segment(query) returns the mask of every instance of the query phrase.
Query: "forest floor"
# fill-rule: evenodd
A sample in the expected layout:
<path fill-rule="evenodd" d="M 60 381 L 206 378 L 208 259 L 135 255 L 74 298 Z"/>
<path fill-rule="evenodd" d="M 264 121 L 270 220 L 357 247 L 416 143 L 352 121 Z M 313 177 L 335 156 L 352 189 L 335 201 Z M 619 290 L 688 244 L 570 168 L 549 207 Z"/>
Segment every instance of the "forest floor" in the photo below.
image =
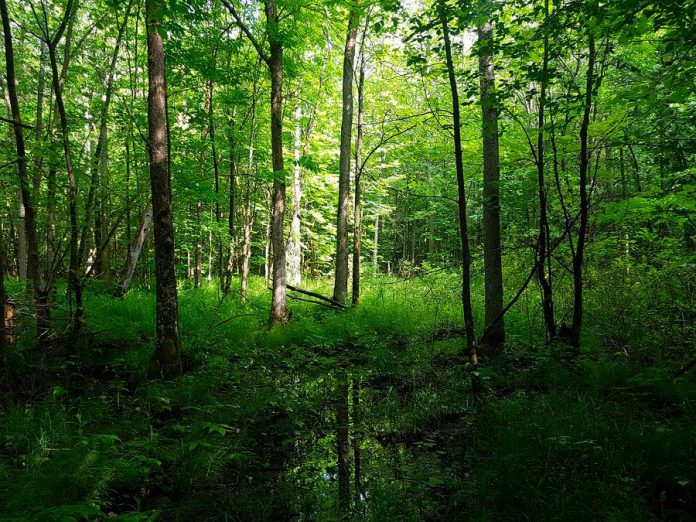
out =
<path fill-rule="evenodd" d="M 185 375 L 176 383 L 147 378 L 154 331 L 154 299 L 150 292 L 135 290 L 119 301 L 94 286 L 86 299 L 86 328 L 77 348 L 69 351 L 59 343 L 37 352 L 23 338 L 6 357 L 8 369 L 0 376 L 0 519 L 5 520 L 264 520 L 337 520 L 336 447 L 336 411 L 340 377 L 359 385 L 360 423 L 350 428 L 360 436 L 362 493 L 354 501 L 349 519 L 382 521 L 433 520 L 694 520 L 696 516 L 696 370 L 674 375 L 692 354 L 693 331 L 687 326 L 633 328 L 630 334 L 598 294 L 591 295 L 590 320 L 580 354 L 573 354 L 564 345 L 548 345 L 533 334 L 541 331 L 534 297 L 523 298 L 507 317 L 508 342 L 503 356 L 483 359 L 480 375 L 485 391 L 474 397 L 462 338 L 446 334 L 460 325 L 458 274 L 442 272 L 406 281 L 386 276 L 367 281 L 362 305 L 343 313 L 292 301 L 293 319 L 288 326 L 267 331 L 268 293 L 262 280 L 254 280 L 251 298 L 244 304 L 235 296 L 221 302 L 214 281 L 201 289 L 183 288 L 180 297 Z M 328 293 L 319 281 L 306 286 Z M 614 335 L 599 319 L 614 323 Z"/>

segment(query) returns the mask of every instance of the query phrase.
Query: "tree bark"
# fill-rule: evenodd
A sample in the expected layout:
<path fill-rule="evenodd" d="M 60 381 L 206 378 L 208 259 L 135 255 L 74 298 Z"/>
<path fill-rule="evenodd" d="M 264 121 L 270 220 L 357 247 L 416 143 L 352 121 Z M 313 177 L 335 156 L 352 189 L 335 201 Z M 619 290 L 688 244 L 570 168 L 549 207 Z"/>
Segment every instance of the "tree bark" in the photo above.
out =
<path fill-rule="evenodd" d="M 129 250 L 125 273 L 121 284 L 119 288 L 119 294 L 122 296 L 126 294 L 131 286 L 134 273 L 144 244 L 149 230 L 152 219 L 152 206 L 148 205 L 141 219 L 137 234 L 133 243 Z"/>
<path fill-rule="evenodd" d="M 587 178 L 589 162 L 588 135 L 593 98 L 595 59 L 595 42 L 594 35 L 590 32 L 588 40 L 588 62 L 583 117 L 580 130 L 580 163 L 579 172 L 580 194 L 580 220 L 577 244 L 573 261 L 573 282 L 574 286 L 573 303 L 573 315 L 570 336 L 570 343 L 575 348 L 579 348 L 583 316 L 583 267 L 586 238 L 589 216 L 589 197 L 587 187 Z"/>
<path fill-rule="evenodd" d="M 290 237 L 287 249 L 287 257 L 288 283 L 294 286 L 299 286 L 301 282 L 301 232 L 300 211 L 302 195 L 300 158 L 301 156 L 301 124 L 302 112 L 299 101 L 297 100 L 294 113 L 295 123 L 294 160 L 292 180 L 292 216 L 290 232 Z"/>
<path fill-rule="evenodd" d="M 355 0 L 351 8 L 344 51 L 342 98 L 342 119 L 340 145 L 339 191 L 337 217 L 337 240 L 334 293 L 333 298 L 343 306 L 346 302 L 349 271 L 348 266 L 349 257 L 348 248 L 348 219 L 350 192 L 350 172 L 353 114 L 353 90 L 354 64 L 360 9 L 360 0 Z"/>
<path fill-rule="evenodd" d="M 365 38 L 363 34 L 360 55 L 360 67 L 358 81 L 358 108 L 355 153 L 354 226 L 353 252 L 352 292 L 351 299 L 352 305 L 358 305 L 360 301 L 361 266 L 362 228 L 362 208 L 361 195 L 362 187 L 361 183 L 362 167 L 363 128 L 364 108 L 365 57 L 364 56 Z"/>
<path fill-rule="evenodd" d="M 31 181 L 29 176 L 22 123 L 17 96 L 17 80 L 15 76 L 14 53 L 10 23 L 6 0 L 0 0 L 0 12 L 2 19 L 5 48 L 5 62 L 7 74 L 7 92 L 9 99 L 14 131 L 15 145 L 17 153 L 17 171 L 19 175 L 19 186 L 22 202 L 24 206 L 24 219 L 22 225 L 26 240 L 27 252 L 26 273 L 29 284 L 29 288 L 36 300 L 37 324 L 40 328 L 40 318 L 43 314 L 42 305 L 42 298 L 41 275 L 39 269 L 39 247 L 36 232 L 36 216 L 31 191 Z M 4 287 L 3 290 L 3 299 L 0 303 L 4 308 Z M 0 277 L 4 277 L 4 270 L 0 272 Z"/>
<path fill-rule="evenodd" d="M 20 208 L 23 208 L 24 218 L 20 224 L 22 232 L 20 236 L 20 253 L 23 247 L 21 243 L 25 240 L 25 259 L 20 261 L 20 272 L 24 271 L 29 284 L 29 290 L 38 298 L 42 290 L 40 277 L 39 264 L 38 244 L 36 228 L 36 216 L 31 193 L 31 182 L 28 171 L 24 137 L 16 88 L 17 84 L 15 73 L 13 46 L 9 16 L 7 9 L 6 0 L 0 0 L 0 11 L 2 18 L 4 37 L 7 80 L 7 92 L 11 112 L 17 157 L 17 171 L 19 176 L 20 192 Z"/>
<path fill-rule="evenodd" d="M 538 115 L 537 148 L 536 156 L 538 179 L 539 203 L 539 229 L 537 251 L 538 279 L 542 294 L 542 307 L 547 336 L 551 340 L 557 336 L 556 328 L 551 277 L 551 256 L 549 251 L 550 233 L 547 212 L 548 207 L 545 180 L 544 134 L 546 99 L 548 79 L 549 48 L 548 35 L 544 26 L 542 75 L 540 82 L 540 93 Z M 545 0 L 544 4 L 545 16 L 545 22 L 548 18 L 549 10 L 549 0 Z M 547 262 L 548 264 L 548 278 L 547 275 Z"/>
<path fill-rule="evenodd" d="M 274 175 L 271 214 L 270 233 L 272 245 L 273 264 L 272 285 L 273 296 L 269 321 L 271 325 L 286 323 L 290 318 L 287 306 L 286 271 L 286 249 L 283 229 L 286 203 L 286 173 L 284 167 L 282 126 L 283 80 L 283 43 L 279 25 L 280 21 L 275 0 L 264 0 L 264 9 L 266 20 L 266 30 L 271 54 L 266 53 L 247 26 L 242 21 L 232 3 L 227 0 L 223 0 L 224 4 L 233 15 L 239 28 L 247 37 L 269 69 L 271 77 L 271 140 L 273 171 Z"/>
<path fill-rule="evenodd" d="M 254 162 L 254 153 L 256 122 L 257 83 L 255 80 L 253 89 L 252 98 L 251 117 L 249 139 L 249 149 L 246 178 L 243 235 L 242 241 L 241 298 L 246 301 L 248 290 L 248 281 L 251 252 L 251 236 L 254 212 L 253 214 L 251 207 L 251 201 L 250 182 L 252 174 Z"/>
<path fill-rule="evenodd" d="M 66 7 L 64 19 L 58 32 L 47 43 L 52 73 L 52 80 L 56 106 L 60 121 L 64 156 L 69 186 L 69 208 L 70 230 L 69 254 L 68 301 L 71 305 L 73 293 L 75 298 L 75 309 L 73 313 L 73 330 L 76 334 L 80 329 L 82 318 L 84 312 L 82 300 L 82 287 L 79 275 L 78 234 L 79 236 L 77 209 L 77 195 L 78 191 L 77 182 L 73 166 L 68 124 L 62 93 L 61 77 L 58 72 L 56 53 L 56 48 L 68 21 L 73 16 L 72 11 L 73 1 L 69 0 Z M 49 35 L 45 34 L 46 39 L 49 39 Z M 46 34 L 49 28 L 45 28 Z"/>
<path fill-rule="evenodd" d="M 284 220 L 286 204 L 286 188 L 283 152 L 282 120 L 283 84 L 283 47 L 278 34 L 278 25 L 279 21 L 275 1 L 266 0 L 265 7 L 270 47 L 269 67 L 271 75 L 271 124 L 272 160 L 274 173 L 271 229 L 273 264 L 272 283 L 273 293 L 270 321 L 271 324 L 283 324 L 289 320 L 289 315 L 287 307 L 286 270 L 286 254 L 284 234 Z"/>
<path fill-rule="evenodd" d="M 232 285 L 234 262 L 234 232 L 237 167 L 236 156 L 237 143 L 234 125 L 235 113 L 234 110 L 229 126 L 229 135 L 228 139 L 230 160 L 229 161 L 229 188 L 228 211 L 227 236 L 228 245 L 227 262 L 223 286 L 223 294 L 229 293 Z M 211 111 L 210 122 L 212 149 L 214 164 L 216 184 L 216 194 L 219 190 L 219 185 L 217 172 L 218 167 L 215 148 L 214 135 L 214 126 L 212 116 L 212 86 L 211 88 Z M 216 201 L 216 222 L 220 221 L 219 205 Z M 222 260 L 222 250 L 220 247 L 219 254 Z"/>
<path fill-rule="evenodd" d="M 500 172 L 499 165 L 498 113 L 494 66 L 493 62 L 494 48 L 493 28 L 491 22 L 485 22 L 478 30 L 480 88 L 481 94 L 483 150 L 483 237 L 485 289 L 485 320 L 486 326 L 492 325 L 482 343 L 482 349 L 491 354 L 497 354 L 502 350 L 505 338 L 504 322 L 502 318 L 495 322 L 503 308 L 503 278 L 502 274 L 499 189 Z"/>
<path fill-rule="evenodd" d="M 155 360 L 159 373 L 166 378 L 178 377 L 181 373 L 180 344 L 178 329 L 178 310 L 175 265 L 174 235 L 169 160 L 164 44 L 159 32 L 161 24 L 161 17 L 164 7 L 161 0 L 146 0 L 148 59 L 148 117 L 150 164 L 150 173 L 154 222 L 156 293 L 157 310 L 156 315 L 156 330 L 157 334 Z"/>
<path fill-rule="evenodd" d="M 458 190 L 458 212 L 460 236 L 462 251 L 462 300 L 467 349 L 469 353 L 470 361 L 475 368 L 478 364 L 478 360 L 475 343 L 475 336 L 471 295 L 470 256 L 467 217 L 467 206 L 463 167 L 463 160 L 461 142 L 461 122 L 458 90 L 453 62 L 448 22 L 448 17 L 444 0 L 438 0 L 438 10 L 443 31 L 447 68 L 452 99 L 454 144 L 456 171 Z"/>
<path fill-rule="evenodd" d="M 195 255 L 195 269 L 194 286 L 197 290 L 202 287 L 203 244 L 202 240 L 201 211 L 202 204 L 199 200 L 196 205 L 196 232 Z"/>
<path fill-rule="evenodd" d="M 373 247 L 373 276 L 377 276 L 379 269 L 379 260 L 378 256 L 379 250 L 379 235 L 380 219 L 379 208 L 377 208 L 375 216 L 374 232 Z"/>

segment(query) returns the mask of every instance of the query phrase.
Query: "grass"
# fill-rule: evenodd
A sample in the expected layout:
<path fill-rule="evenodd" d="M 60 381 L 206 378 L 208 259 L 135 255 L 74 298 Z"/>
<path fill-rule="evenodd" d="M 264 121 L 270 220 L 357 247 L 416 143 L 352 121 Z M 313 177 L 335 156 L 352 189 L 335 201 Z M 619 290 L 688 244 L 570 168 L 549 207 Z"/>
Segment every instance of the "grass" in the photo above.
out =
<path fill-rule="evenodd" d="M 546 346 L 539 337 L 537 296 L 530 290 L 506 318 L 510 341 L 503 356 L 483 361 L 481 376 L 487 390 L 478 399 L 471 396 L 461 338 L 432 342 L 433 331 L 460 326 L 458 275 L 441 272 L 406 281 L 384 277 L 366 280 L 362 305 L 343 314 L 294 301 L 291 324 L 267 331 L 268 296 L 262 280 L 253 280 L 250 299 L 245 303 L 234 297 L 220 302 L 215 283 L 179 292 L 185 375 L 176 383 L 148 379 L 153 338 L 154 297 L 146 290 L 135 290 L 119 301 L 95 288 L 86 296 L 86 333 L 75 353 L 34 353 L 25 337 L 19 341 L 0 380 L 0 520 L 88 520 L 108 517 L 118 520 L 336 520 L 335 441 L 336 373 L 345 371 L 361 384 L 362 451 L 364 497 L 353 505 L 353 518 L 368 520 L 690 520 L 696 510 L 696 454 L 694 450 L 696 387 L 693 372 L 676 378 L 672 373 L 691 353 L 692 329 L 675 327 L 690 298 L 687 289 L 673 301 L 651 299 L 653 286 L 664 281 L 640 279 L 613 293 L 591 286 L 588 298 L 588 325 L 581 355 L 572 357 L 563 346 Z M 330 281 L 311 281 L 305 286 L 329 294 Z M 641 313 L 661 323 L 641 325 Z"/>

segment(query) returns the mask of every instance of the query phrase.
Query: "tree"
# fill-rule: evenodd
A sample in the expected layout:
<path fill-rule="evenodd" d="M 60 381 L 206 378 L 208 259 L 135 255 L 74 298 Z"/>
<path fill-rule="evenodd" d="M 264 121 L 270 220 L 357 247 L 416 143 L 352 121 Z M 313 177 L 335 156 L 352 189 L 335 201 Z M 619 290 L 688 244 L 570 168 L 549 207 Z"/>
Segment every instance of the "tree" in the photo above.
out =
<path fill-rule="evenodd" d="M 35 210 L 31 192 L 31 182 L 28 172 L 23 127 L 17 94 L 17 83 L 15 72 L 13 45 L 9 15 L 7 9 L 6 0 L 0 0 L 0 12 L 2 19 L 4 37 L 7 80 L 7 91 L 10 103 L 17 158 L 17 167 L 21 196 L 21 203 L 24 208 L 24 216 L 23 225 L 28 255 L 26 264 L 29 289 L 35 296 L 37 308 L 37 318 L 42 316 L 42 301 L 41 296 L 43 291 L 40 278 L 38 244 L 36 227 Z M 4 279 L 4 270 L 0 275 Z M 4 298 L 0 303 L 4 307 Z"/>
<path fill-rule="evenodd" d="M 478 28 L 479 66 L 482 120 L 483 154 L 483 243 L 485 282 L 485 322 L 488 328 L 482 342 L 484 351 L 495 354 L 502 350 L 505 337 L 504 320 L 502 316 L 503 302 L 503 291 L 502 256 L 500 226 L 500 206 L 499 191 L 500 169 L 499 151 L 498 106 L 495 87 L 495 76 L 493 60 L 494 48 L 493 25 L 488 21 Z"/>
<path fill-rule="evenodd" d="M 353 87 L 355 54 L 360 11 L 360 0 L 355 0 L 351 7 L 343 59 L 342 113 L 338 199 L 337 222 L 337 239 L 335 277 L 333 299 L 342 305 L 346 303 L 348 288 L 348 262 L 349 258 L 348 243 L 348 223 L 350 188 L 350 172 L 353 114 Z"/>
<path fill-rule="evenodd" d="M 55 33 L 51 35 L 48 24 L 48 17 L 45 5 L 41 3 L 42 10 L 44 15 L 42 31 L 48 50 L 52 76 L 53 90 L 55 98 L 55 105 L 59 116 L 64 158 L 69 186 L 69 206 L 70 228 L 69 253 L 68 301 L 71 305 L 73 293 L 75 298 L 75 309 L 73 313 L 73 332 L 78 333 L 83 315 L 82 290 L 79 274 L 79 227 L 77 210 L 78 186 L 73 163 L 67 116 L 63 96 L 63 87 L 57 64 L 57 47 L 70 21 L 74 17 L 73 0 L 68 0 L 63 17 Z"/>
<path fill-rule="evenodd" d="M 271 140 L 273 171 L 274 175 L 271 226 L 271 237 L 273 254 L 272 299 L 270 318 L 270 324 L 284 324 L 290 318 L 286 303 L 286 253 L 284 233 L 284 220 L 286 205 L 286 174 L 284 166 L 283 147 L 283 46 L 278 9 L 274 0 L 265 0 L 264 5 L 266 20 L 266 34 L 269 45 L 269 53 L 265 50 L 241 18 L 230 1 L 222 0 L 231 13 L 241 31 L 245 34 L 269 69 L 271 77 Z"/>
<path fill-rule="evenodd" d="M 167 98 L 164 43 L 160 33 L 164 11 L 164 6 L 161 0 L 146 0 L 146 11 L 148 62 L 148 118 L 150 165 L 150 176 L 154 225 L 155 266 L 156 288 L 156 341 L 155 362 L 160 375 L 169 378 L 181 375 L 180 344 L 178 326 L 178 310 L 175 263 L 173 217 L 169 163 L 169 145 L 167 115 Z"/>
<path fill-rule="evenodd" d="M 537 170 L 539 208 L 539 231 L 537 243 L 537 252 L 536 259 L 539 283 L 542 293 L 542 308 L 546 332 L 549 339 L 555 339 L 557 334 L 555 319 L 551 278 L 550 228 L 549 223 L 545 173 L 544 136 L 545 114 L 547 102 L 547 93 L 549 77 L 549 39 L 547 23 L 549 16 L 549 0 L 544 0 L 543 52 L 541 76 L 539 81 L 540 89 L 538 112 L 536 162 Z"/>
<path fill-rule="evenodd" d="M 459 230 L 462 252 L 462 302 L 466 342 L 471 364 L 475 367 L 478 365 L 478 360 L 475 342 L 475 335 L 471 294 L 470 253 L 467 217 L 467 202 L 464 176 L 463 159 L 461 140 L 461 121 L 459 95 L 453 59 L 447 8 L 444 0 L 438 0 L 437 11 L 442 30 L 448 76 L 452 101 L 452 113 L 454 148 L 458 194 L 458 204 Z"/>
<path fill-rule="evenodd" d="M 358 109 L 355 152 L 355 163 L 354 216 L 353 259 L 352 289 L 351 298 L 352 305 L 358 305 L 360 300 L 360 283 L 362 232 L 362 190 L 361 179 L 363 156 L 364 110 L 365 64 L 365 56 L 366 32 L 364 30 L 361 44 L 360 53 L 360 64 L 359 75 L 357 84 L 358 94 Z"/>
<path fill-rule="evenodd" d="M 588 135 L 593 99 L 593 92 L 595 88 L 595 38 L 591 29 L 588 35 L 588 58 L 583 113 L 580 131 L 579 175 L 580 193 L 580 221 L 577 242 L 572 261 L 573 273 L 573 312 L 570 339 L 571 345 L 576 348 L 580 346 L 580 339 L 583 317 L 583 269 L 589 213 L 588 170 L 589 170 L 590 152 L 588 148 Z"/>

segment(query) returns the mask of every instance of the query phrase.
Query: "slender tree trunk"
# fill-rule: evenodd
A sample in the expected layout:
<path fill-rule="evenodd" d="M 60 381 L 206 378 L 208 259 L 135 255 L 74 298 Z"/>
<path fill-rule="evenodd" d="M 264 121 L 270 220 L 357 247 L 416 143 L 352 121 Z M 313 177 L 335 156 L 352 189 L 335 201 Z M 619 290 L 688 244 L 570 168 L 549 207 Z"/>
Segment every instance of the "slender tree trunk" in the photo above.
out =
<path fill-rule="evenodd" d="M 283 45 L 279 14 L 275 0 L 264 0 L 264 10 L 266 18 L 266 33 L 271 54 L 266 53 L 236 12 L 234 5 L 226 0 L 222 1 L 234 17 L 240 30 L 245 33 L 263 61 L 268 65 L 271 78 L 271 139 L 272 159 L 274 175 L 270 230 L 273 254 L 273 282 L 272 289 L 273 295 L 269 321 L 271 325 L 286 323 L 290 316 L 287 306 L 286 267 L 286 249 L 283 229 L 286 203 L 286 185 L 283 152 L 282 120 L 283 88 Z"/>
<path fill-rule="evenodd" d="M 271 213 L 268 221 L 266 225 L 266 237 L 264 251 L 264 273 L 266 287 L 270 284 L 272 279 L 273 266 L 272 251 L 272 208 Z"/>
<path fill-rule="evenodd" d="M 199 200 L 196 205 L 196 233 L 195 256 L 195 270 L 194 287 L 198 289 L 202 287 L 203 244 L 202 235 L 201 216 L 200 218 L 202 204 Z"/>
<path fill-rule="evenodd" d="M 485 323 L 488 332 L 482 342 L 487 352 L 495 354 L 502 350 L 505 338 L 504 321 L 501 315 L 503 307 L 503 287 L 500 222 L 499 183 L 500 176 L 499 163 L 498 112 L 493 59 L 494 51 L 493 28 L 491 22 L 486 22 L 478 29 L 480 83 L 482 115 L 483 155 L 483 236 L 485 288 Z"/>
<path fill-rule="evenodd" d="M 360 11 L 360 0 L 355 0 L 352 5 L 350 13 L 344 52 L 342 98 L 342 118 L 340 148 L 339 195 L 337 215 L 337 245 L 336 254 L 335 281 L 333 299 L 342 305 L 346 303 L 348 289 L 347 285 L 349 273 L 348 230 L 348 219 L 350 192 L 350 172 L 353 114 L 353 86 L 355 53 Z"/>
<path fill-rule="evenodd" d="M 43 112 L 45 92 L 45 65 L 46 45 L 43 39 L 40 43 L 39 69 L 36 116 L 36 122 L 34 130 L 34 135 L 35 143 L 40 143 L 43 137 Z M 33 190 L 33 200 L 38 201 L 41 187 L 42 169 L 43 159 L 40 155 L 36 155 L 34 163 Z"/>
<path fill-rule="evenodd" d="M 17 269 L 19 281 L 28 281 L 28 251 L 26 231 L 25 220 L 26 222 L 26 205 L 20 188 L 18 200 L 18 210 L 17 217 L 18 221 L 17 232 Z M 31 291 L 29 286 L 27 290 Z"/>
<path fill-rule="evenodd" d="M 458 188 L 458 211 L 460 236 L 462 251 L 462 300 L 467 348 L 471 363 L 475 367 L 479 364 L 476 351 L 473 312 L 471 301 L 470 252 L 468 233 L 466 193 L 465 189 L 461 140 L 461 132 L 460 109 L 458 90 L 452 55 L 448 23 L 448 17 L 444 0 L 439 0 L 438 8 L 443 30 L 447 67 L 452 98 L 454 143 L 457 182 Z"/>
<path fill-rule="evenodd" d="M 251 252 L 251 236 L 253 220 L 252 216 L 251 203 L 250 182 L 253 170 L 254 160 L 254 153 L 256 122 L 256 96 L 257 84 L 255 81 L 252 96 L 251 116 L 249 142 L 249 150 L 246 177 L 243 235 L 242 245 L 241 290 L 241 298 L 246 301 L 248 290 L 248 281 Z"/>
<path fill-rule="evenodd" d="M 268 32 L 270 36 L 270 54 L 269 65 L 271 76 L 271 124 L 272 160 L 274 173 L 271 230 L 273 257 L 272 289 L 273 293 L 270 320 L 270 324 L 281 324 L 289 321 L 289 315 L 286 303 L 286 256 L 284 232 L 284 220 L 286 204 L 286 189 L 283 150 L 282 122 L 283 82 L 283 48 L 278 36 L 278 16 L 275 1 L 266 0 L 265 5 L 267 22 L 269 27 Z"/>
<path fill-rule="evenodd" d="M 570 340 L 572 346 L 578 349 L 580 342 L 583 314 L 583 267 L 586 238 L 589 216 L 589 197 L 587 187 L 587 178 L 590 153 L 588 149 L 588 132 L 593 99 L 595 59 L 595 41 L 594 36 L 590 31 L 588 45 L 588 60 L 584 112 L 580 130 L 580 167 L 579 172 L 580 194 L 580 220 L 576 250 L 573 259 L 573 281 L 574 285 L 573 304 L 573 315 Z"/>
<path fill-rule="evenodd" d="M 292 216 L 290 233 L 290 237 L 287 250 L 287 261 L 288 279 L 291 285 L 298 286 L 301 284 L 301 232 L 300 211 L 302 194 L 300 157 L 301 155 L 301 124 L 302 112 L 299 101 L 297 99 L 294 115 L 295 121 L 294 162 L 292 180 Z"/>
<path fill-rule="evenodd" d="M 375 216 L 374 232 L 373 247 L 373 276 L 377 276 L 379 271 L 379 260 L 378 256 L 379 248 L 379 235 L 380 219 L 379 208 L 377 208 Z"/>
<path fill-rule="evenodd" d="M 355 153 L 355 183 L 354 206 L 354 227 L 353 250 L 352 294 L 351 299 L 353 305 L 358 305 L 360 301 L 361 266 L 362 228 L 362 206 L 361 195 L 362 187 L 361 183 L 362 167 L 362 161 L 364 104 L 365 59 L 364 57 L 365 37 L 363 36 L 360 54 L 360 68 L 358 80 L 358 108 Z"/>
<path fill-rule="evenodd" d="M 208 238 L 208 258 L 207 275 L 207 279 L 209 282 L 212 281 L 213 273 L 213 265 L 214 251 L 213 238 L 212 227 L 209 227 Z M 211 215 L 211 219 L 210 222 L 212 223 L 214 216 Z M 213 214 L 212 210 L 210 214 Z"/>
<path fill-rule="evenodd" d="M 129 247 L 132 241 L 131 206 L 131 197 L 130 193 L 131 175 L 131 164 L 130 141 L 128 137 L 125 142 L 125 152 L 126 150 L 125 165 L 126 169 L 125 174 L 125 206 L 126 218 L 125 216 L 126 224 L 126 243 Z"/>
<path fill-rule="evenodd" d="M 223 271 L 224 263 L 222 241 L 219 230 L 222 217 L 219 198 L 220 188 L 219 164 L 216 141 L 216 133 L 214 115 L 214 83 L 212 79 L 208 81 L 207 91 L 208 101 L 208 134 L 210 141 L 214 175 L 214 191 L 216 195 L 214 210 L 214 218 L 216 226 L 215 239 L 218 262 L 218 272 L 220 288 L 225 293 L 229 292 L 232 280 L 232 273 L 231 269 Z M 234 135 L 234 111 L 233 113 L 230 127 L 230 192 L 228 226 L 229 245 L 227 266 L 231 268 L 234 255 L 234 198 L 236 166 L 235 161 L 235 153 L 236 145 Z M 209 270 L 211 279 L 213 270 L 211 258 Z M 216 67 L 216 52 L 213 56 L 213 66 Z M 211 254 L 213 249 L 211 240 Z"/>
<path fill-rule="evenodd" d="M 48 172 L 46 205 L 47 209 L 47 218 L 48 224 L 46 237 L 47 241 L 47 249 L 46 294 L 45 298 L 48 299 L 48 295 L 55 293 L 55 282 L 57 275 L 55 271 L 58 267 L 57 255 L 60 250 L 56 241 L 57 181 L 57 166 L 55 161 L 51 161 Z M 72 38 L 75 16 L 71 14 L 73 2 L 69 3 L 70 10 L 66 8 L 67 24 L 63 49 L 63 57 L 60 77 L 58 83 L 62 91 L 72 54 Z M 57 145 L 55 123 L 55 115 L 58 111 L 57 99 L 54 95 L 53 104 L 54 108 L 52 116 L 49 121 L 48 129 L 49 141 L 52 149 Z M 50 45 L 46 41 L 46 47 L 49 52 L 49 67 L 51 67 L 50 52 Z M 58 31 L 62 34 L 64 21 Z M 45 320 L 50 321 L 48 315 Z M 48 35 L 43 36 L 48 40 Z M 46 306 L 47 315 L 49 310 Z M 53 74 L 53 68 L 50 73 Z"/>
<path fill-rule="evenodd" d="M 69 211 L 70 227 L 69 260 L 68 300 L 71 304 L 73 293 L 75 298 L 75 309 L 73 313 L 73 330 L 75 334 L 79 331 L 84 311 L 82 300 L 82 285 L 79 272 L 78 238 L 79 234 L 77 210 L 77 196 L 78 190 L 76 176 L 73 168 L 72 157 L 67 117 L 62 94 L 62 88 L 57 64 L 56 49 L 59 38 L 53 37 L 52 41 L 48 43 L 48 49 L 51 66 L 54 92 L 57 111 L 60 119 L 64 155 L 69 186 Z M 71 17 L 72 1 L 69 1 L 66 11 L 66 17 Z"/>
<path fill-rule="evenodd" d="M 38 243 L 36 230 L 35 211 L 31 191 L 31 182 L 28 171 L 24 137 L 16 88 L 17 84 L 14 61 L 13 45 L 10 22 L 6 4 L 6 0 L 0 0 L 0 7 L 4 36 L 7 83 L 7 91 L 11 112 L 17 157 L 17 168 L 19 179 L 21 199 L 24 209 L 24 218 L 21 225 L 26 243 L 26 255 L 25 268 L 30 290 L 37 300 L 37 315 L 39 315 L 40 309 L 39 297 L 42 292 L 39 265 Z"/>
<path fill-rule="evenodd" d="M 144 244 L 149 230 L 152 219 L 152 206 L 148 205 L 141 219 L 137 234 L 132 246 L 130 247 L 127 262 L 125 273 L 118 293 L 122 296 L 126 294 L 131 286 L 134 273 Z"/>
<path fill-rule="evenodd" d="M 546 99 L 548 79 L 549 45 L 548 36 L 544 27 L 543 47 L 544 45 L 538 116 L 537 149 L 536 153 L 538 180 L 539 202 L 539 230 L 537 250 L 537 263 L 538 279 L 542 294 L 542 306 L 547 335 L 549 339 L 555 339 L 557 334 L 556 328 L 551 278 L 550 233 L 547 212 L 547 198 L 545 178 L 544 134 Z M 545 0 L 544 4 L 545 14 L 545 19 L 548 19 L 549 7 L 549 0 Z M 548 264 L 548 279 L 547 276 L 547 262 Z"/>
<path fill-rule="evenodd" d="M 86 231 L 93 205 L 95 222 L 94 230 L 95 236 L 95 249 L 102 250 L 98 262 L 98 274 L 108 282 L 111 278 L 111 256 L 112 250 L 108 243 L 103 245 L 103 240 L 108 234 L 108 221 L 105 213 L 108 197 L 108 121 L 109 109 L 114 87 L 115 72 L 121 45 L 131 8 L 132 0 L 128 1 L 123 21 L 119 27 L 116 43 L 111 58 L 107 79 L 107 84 L 100 116 L 99 135 L 95 152 L 92 162 L 92 182 L 90 186 L 86 208 L 86 218 L 80 245 L 81 250 L 85 249 Z M 81 255 L 78 262 L 82 263 Z"/>
<path fill-rule="evenodd" d="M 228 243 L 227 262 L 223 286 L 223 294 L 228 294 L 231 289 L 233 276 L 234 262 L 234 241 L 235 207 L 237 176 L 237 165 L 236 156 L 237 142 L 235 134 L 235 126 L 236 108 L 232 115 L 229 126 L 229 135 L 228 139 L 230 160 L 229 161 L 229 191 L 228 210 L 227 239 Z M 219 224 L 220 217 L 219 214 L 219 204 L 216 202 L 216 218 Z M 217 171 L 217 160 L 213 159 L 216 171 Z M 211 115 L 210 127 L 214 129 Z M 214 141 L 213 143 L 213 154 L 215 155 Z M 218 187 L 217 180 L 216 174 L 216 187 Z M 219 254 L 222 258 L 221 248 Z"/>
<path fill-rule="evenodd" d="M 17 195 L 17 226 L 16 257 L 17 275 L 19 280 L 27 282 L 27 265 L 28 261 L 27 250 L 28 250 L 26 233 L 25 220 L 26 213 L 22 190 L 20 185 L 20 189 Z M 5 83 L 4 78 L 0 77 L 0 87 L 3 92 L 7 112 L 11 117 L 13 113 L 8 89 Z M 8 127 L 9 134 L 14 141 L 14 127 Z M 31 294 L 31 282 L 27 286 L 27 291 Z M 32 194 L 32 198 L 36 197 Z M 17 167 L 18 177 L 19 172 Z"/>
<path fill-rule="evenodd" d="M 158 31 L 161 25 L 161 15 L 165 9 L 161 0 L 146 0 L 149 87 L 148 100 L 148 117 L 151 185 L 154 222 L 156 293 L 157 310 L 156 315 L 156 328 L 157 334 L 155 362 L 161 375 L 168 378 L 176 377 L 181 374 L 180 345 L 178 329 L 178 310 L 175 265 L 174 235 L 169 162 L 169 149 L 168 136 L 164 44 Z"/>

